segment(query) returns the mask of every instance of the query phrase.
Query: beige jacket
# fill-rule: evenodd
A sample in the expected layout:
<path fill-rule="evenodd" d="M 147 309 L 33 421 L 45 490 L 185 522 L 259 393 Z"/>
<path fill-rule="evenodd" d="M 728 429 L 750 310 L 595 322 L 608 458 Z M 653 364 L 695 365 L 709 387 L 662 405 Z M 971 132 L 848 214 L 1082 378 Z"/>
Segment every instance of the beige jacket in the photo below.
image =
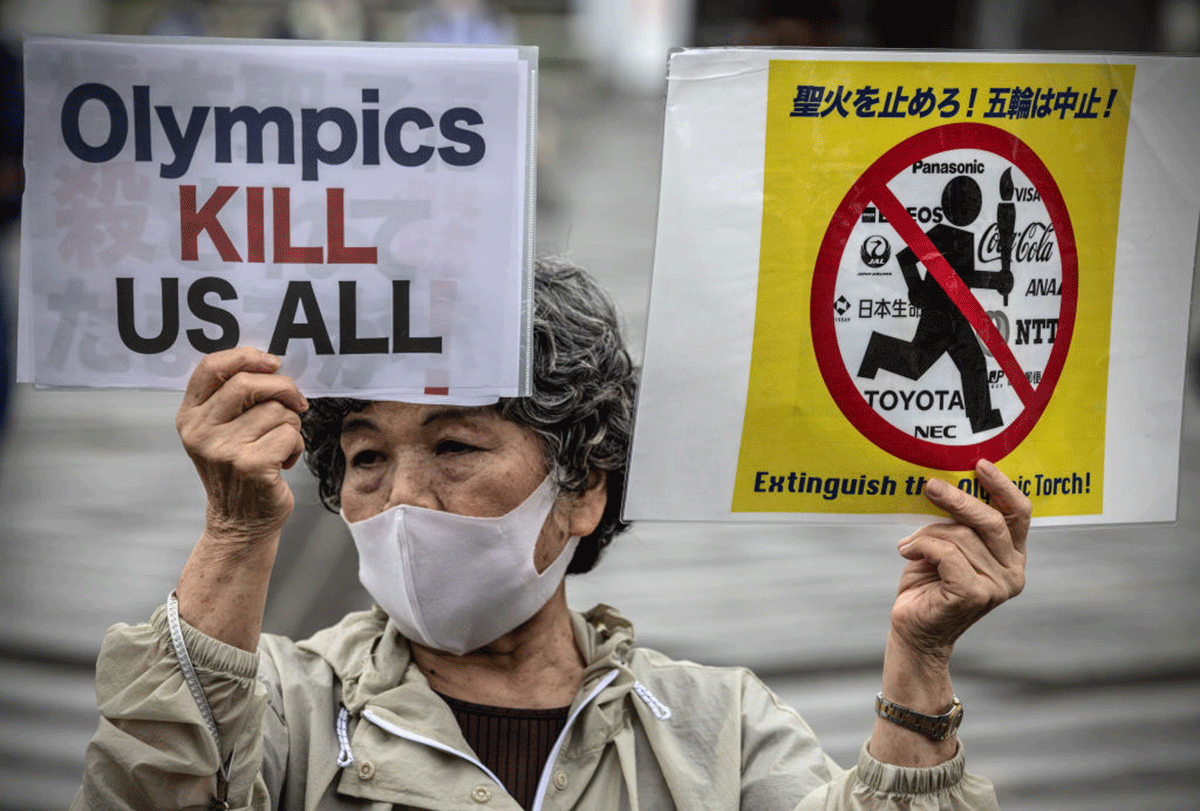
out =
<path fill-rule="evenodd" d="M 302 643 L 264 634 L 257 655 L 236 649 L 183 625 L 183 638 L 218 726 L 220 752 L 183 677 L 171 644 L 165 609 L 159 609 L 148 625 L 113 627 L 106 636 L 96 669 L 100 724 L 87 752 L 84 782 L 72 809 L 170 809 L 211 807 L 222 762 L 229 762 L 229 808 L 340 811 L 435 809 L 443 811 L 518 810 L 519 806 L 475 759 L 450 711 L 411 662 L 407 643 L 380 610 L 356 613 Z M 633 646 L 633 627 L 613 609 L 600 606 L 573 619 L 576 638 L 588 667 L 565 729 L 542 775 L 538 801 L 540 809 L 882 809 L 991 809 L 997 806 L 990 782 L 964 774 L 962 751 L 951 761 L 927 770 L 882 765 L 863 750 L 856 768 L 843 772 L 823 752 L 808 725 L 746 669 L 704 667 Z"/>

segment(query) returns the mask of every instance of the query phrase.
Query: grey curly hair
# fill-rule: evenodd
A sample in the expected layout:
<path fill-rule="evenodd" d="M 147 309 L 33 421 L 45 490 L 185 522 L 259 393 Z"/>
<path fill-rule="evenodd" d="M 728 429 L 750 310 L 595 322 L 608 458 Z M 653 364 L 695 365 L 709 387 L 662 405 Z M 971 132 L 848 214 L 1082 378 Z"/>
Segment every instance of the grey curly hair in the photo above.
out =
<path fill-rule="evenodd" d="M 502 398 L 494 407 L 504 418 L 528 428 L 538 436 L 549 468 L 556 473 L 561 493 L 583 493 L 593 473 L 602 472 L 606 480 L 607 501 L 598 527 L 579 543 L 566 573 L 571 574 L 590 572 L 611 540 L 629 526 L 620 516 L 628 460 L 637 372 L 622 339 L 616 310 L 608 296 L 582 268 L 559 256 L 535 259 L 532 365 L 533 393 L 529 398 Z M 347 398 L 313 398 L 302 418 L 306 465 L 318 477 L 321 502 L 335 513 L 340 507 L 340 492 L 346 461 L 340 447 L 341 426 L 347 414 L 364 409 L 370 401 Z"/>

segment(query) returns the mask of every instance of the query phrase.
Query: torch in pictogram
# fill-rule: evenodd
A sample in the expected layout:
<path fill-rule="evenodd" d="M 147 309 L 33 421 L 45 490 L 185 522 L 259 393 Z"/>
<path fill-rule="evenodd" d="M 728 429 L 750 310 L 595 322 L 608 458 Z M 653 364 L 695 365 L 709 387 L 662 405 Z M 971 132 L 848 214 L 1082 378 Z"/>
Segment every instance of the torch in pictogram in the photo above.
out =
<path fill-rule="evenodd" d="M 1012 170 L 1010 166 L 1003 173 L 999 182 L 999 190 L 1001 201 L 997 207 L 997 226 L 1000 252 L 1001 268 L 996 289 L 1002 294 L 1004 307 L 1008 305 L 1008 297 L 1013 287 L 1014 281 L 1011 269 L 1011 260 L 1015 229 L 1015 205 L 1012 201 L 1014 186 L 1012 179 Z"/>

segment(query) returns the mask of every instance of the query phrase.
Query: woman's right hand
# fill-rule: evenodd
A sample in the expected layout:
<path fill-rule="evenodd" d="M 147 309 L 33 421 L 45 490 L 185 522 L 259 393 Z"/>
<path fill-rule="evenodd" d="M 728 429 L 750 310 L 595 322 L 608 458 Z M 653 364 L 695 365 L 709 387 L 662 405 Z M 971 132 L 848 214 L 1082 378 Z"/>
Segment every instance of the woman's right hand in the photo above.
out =
<path fill-rule="evenodd" d="M 250 346 L 207 355 L 191 375 L 176 422 L 184 447 L 194 463 L 207 493 L 206 527 L 185 566 L 176 589 L 180 616 L 201 632 L 251 652 L 257 648 L 271 572 L 284 525 L 294 506 L 293 494 L 281 475 L 303 452 L 299 414 L 307 409 L 307 401 L 290 378 L 276 373 L 281 360 Z"/>
<path fill-rule="evenodd" d="M 190 378 L 175 422 L 183 444 L 196 468 L 207 493 L 206 535 L 210 542 L 231 543 L 230 552 L 278 535 L 292 511 L 295 500 L 281 473 L 296 462 L 304 448 L 300 432 L 300 414 L 307 409 L 307 401 L 290 378 L 276 373 L 281 360 L 252 347 L 241 347 L 208 355 L 200 361 Z"/>

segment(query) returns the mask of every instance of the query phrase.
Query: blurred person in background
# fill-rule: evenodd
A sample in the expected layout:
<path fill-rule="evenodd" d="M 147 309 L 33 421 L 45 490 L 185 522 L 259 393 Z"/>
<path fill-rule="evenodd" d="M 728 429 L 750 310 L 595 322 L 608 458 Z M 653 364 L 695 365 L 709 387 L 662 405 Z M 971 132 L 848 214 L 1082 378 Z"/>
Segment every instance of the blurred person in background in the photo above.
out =
<path fill-rule="evenodd" d="M 164 5 L 148 27 L 146 33 L 153 36 L 192 37 L 208 36 L 214 32 L 213 4 L 212 0 L 173 0 Z"/>
<path fill-rule="evenodd" d="M 207 492 L 206 524 L 169 601 L 145 624 L 110 628 L 97 664 L 97 699 L 103 719 L 87 751 L 84 784 L 72 808 L 459 809 L 467 807 L 617 809 L 991 809 L 997 806 L 990 782 L 967 774 L 956 732 L 963 714 L 947 670 L 955 640 L 983 614 L 1022 590 L 1030 502 L 997 468 L 983 461 L 975 468 L 992 506 L 939 480 L 929 482 L 925 496 L 953 519 L 922 528 L 898 543 L 906 564 L 892 610 L 875 725 L 855 768 L 845 772 L 823 753 L 808 725 L 746 669 L 702 667 L 635 645 L 631 623 L 607 605 L 582 613 L 568 609 L 564 576 L 588 572 L 627 524 L 620 519 L 637 377 L 609 299 L 585 273 L 565 260 L 538 260 L 535 270 L 533 395 L 480 406 L 304 397 L 271 356 L 249 346 L 207 356 L 192 373 L 176 424 Z M 360 577 L 377 604 L 300 643 L 260 632 L 270 575 L 294 496 L 281 474 L 303 455 L 319 480 L 321 498 L 347 521 L 360 557 Z"/>
<path fill-rule="evenodd" d="M 481 45 L 511 45 L 517 42 L 515 24 L 511 14 L 501 4 L 487 0 L 426 0 L 408 15 L 405 26 L 406 38 L 412 42 Z"/>
<path fill-rule="evenodd" d="M 370 39 L 370 22 L 368 12 L 362 0 L 288 0 L 284 5 L 275 35 L 282 38 L 333 41 L 366 41 Z"/>

